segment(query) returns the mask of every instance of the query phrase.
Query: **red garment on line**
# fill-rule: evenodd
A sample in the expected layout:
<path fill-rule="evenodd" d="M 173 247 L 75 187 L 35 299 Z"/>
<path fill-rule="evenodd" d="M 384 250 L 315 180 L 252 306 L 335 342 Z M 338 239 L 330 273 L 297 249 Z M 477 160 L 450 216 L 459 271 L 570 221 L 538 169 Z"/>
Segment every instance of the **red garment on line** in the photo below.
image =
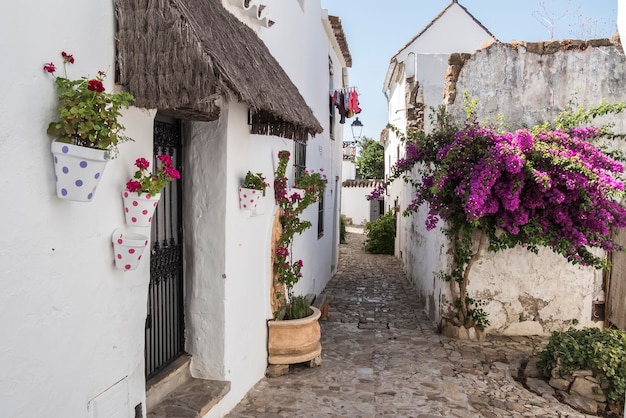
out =
<path fill-rule="evenodd" d="M 355 88 L 351 89 L 350 88 L 349 97 L 349 109 L 353 111 L 356 115 L 357 114 L 361 112 L 361 108 L 359 106 L 358 97 L 358 93 Z"/>

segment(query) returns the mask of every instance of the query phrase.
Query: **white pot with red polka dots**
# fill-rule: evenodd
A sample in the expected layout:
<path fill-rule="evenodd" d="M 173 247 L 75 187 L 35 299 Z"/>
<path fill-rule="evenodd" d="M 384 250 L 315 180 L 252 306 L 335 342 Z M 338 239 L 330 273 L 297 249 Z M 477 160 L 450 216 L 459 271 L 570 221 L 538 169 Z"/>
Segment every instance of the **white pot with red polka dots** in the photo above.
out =
<path fill-rule="evenodd" d="M 251 211 L 252 213 L 256 213 L 256 210 L 258 202 L 263 193 L 262 190 L 251 189 L 240 187 L 239 190 L 239 200 L 240 208 L 242 209 Z"/>
<path fill-rule="evenodd" d="M 104 170 L 108 159 L 105 151 L 96 149 L 88 148 L 70 144 L 62 143 L 53 140 L 51 144 L 51 149 L 54 159 L 54 163 L 56 178 L 56 186 L 57 196 L 62 199 L 85 202 L 91 201 Z"/>
<path fill-rule="evenodd" d="M 160 192 L 154 195 L 145 192 L 140 194 L 136 192 L 130 192 L 125 189 L 122 193 L 126 224 L 133 226 L 147 227 L 151 225 L 152 218 L 161 196 Z"/>
<path fill-rule="evenodd" d="M 126 271 L 135 270 L 140 263 L 144 250 L 148 244 L 148 237 L 140 234 L 132 233 L 123 233 L 120 229 L 116 229 L 113 234 L 112 237 L 115 264 L 116 268 Z"/>

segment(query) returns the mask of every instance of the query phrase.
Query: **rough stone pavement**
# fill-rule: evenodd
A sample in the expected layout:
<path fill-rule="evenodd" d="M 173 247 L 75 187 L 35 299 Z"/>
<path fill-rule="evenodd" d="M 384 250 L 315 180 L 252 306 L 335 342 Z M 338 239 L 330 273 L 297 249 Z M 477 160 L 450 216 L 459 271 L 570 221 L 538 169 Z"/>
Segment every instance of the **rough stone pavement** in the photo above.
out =
<path fill-rule="evenodd" d="M 261 379 L 227 417 L 244 418 L 307 417 L 408 417 L 421 418 L 444 417 L 590 417 L 568 407 L 549 394 L 542 397 L 531 392 L 514 380 L 520 368 L 532 354 L 539 352 L 546 343 L 545 339 L 535 338 L 489 337 L 482 343 L 453 340 L 439 335 L 423 312 L 398 260 L 392 256 L 367 254 L 361 249 L 365 238 L 360 230 L 350 228 L 347 237 L 348 243 L 341 245 L 338 271 L 321 295 L 330 306 L 328 318 L 320 321 L 322 332 L 322 364 L 318 367 L 293 366 L 289 374 L 279 377 Z"/>

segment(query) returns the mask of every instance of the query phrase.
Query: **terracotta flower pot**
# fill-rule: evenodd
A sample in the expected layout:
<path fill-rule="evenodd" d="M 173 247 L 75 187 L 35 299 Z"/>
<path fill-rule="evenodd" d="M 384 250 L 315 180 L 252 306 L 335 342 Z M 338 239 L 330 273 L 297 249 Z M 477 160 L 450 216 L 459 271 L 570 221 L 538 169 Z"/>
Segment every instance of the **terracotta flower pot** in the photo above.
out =
<path fill-rule="evenodd" d="M 269 355 L 268 362 L 271 364 L 295 364 L 308 361 L 320 356 L 322 348 L 320 343 L 321 333 L 320 326 L 318 321 L 321 314 L 320 310 L 312 306 L 313 313 L 309 317 L 292 320 L 272 320 L 268 321 L 268 351 Z"/>

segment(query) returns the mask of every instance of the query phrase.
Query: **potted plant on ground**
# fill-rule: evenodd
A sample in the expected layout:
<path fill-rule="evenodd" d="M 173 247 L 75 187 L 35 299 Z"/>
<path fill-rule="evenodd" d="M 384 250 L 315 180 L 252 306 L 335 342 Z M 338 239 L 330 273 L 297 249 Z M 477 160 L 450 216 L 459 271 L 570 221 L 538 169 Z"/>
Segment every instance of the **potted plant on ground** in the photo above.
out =
<path fill-rule="evenodd" d="M 242 185 L 239 189 L 239 198 L 240 208 L 254 212 L 256 211 L 257 203 L 261 196 L 265 196 L 265 192 L 268 185 L 265 180 L 265 178 L 262 173 L 253 173 L 248 170 Z"/>
<path fill-rule="evenodd" d="M 319 320 L 320 312 L 317 308 L 310 306 L 309 300 L 303 296 L 294 296 L 293 288 L 302 276 L 303 261 L 293 259 L 292 246 L 295 235 L 299 235 L 312 226 L 311 222 L 301 219 L 303 212 L 313 203 L 319 200 L 325 189 L 326 179 L 322 173 L 305 171 L 295 183 L 299 190 L 288 189 L 288 180 L 285 174 L 290 155 L 289 151 L 282 151 L 278 153 L 279 161 L 274 180 L 275 198 L 278 205 L 277 220 L 279 233 L 274 237 L 274 258 L 273 262 L 274 288 L 272 304 L 274 311 L 274 320 L 268 321 L 269 333 L 268 342 L 269 364 L 283 366 L 318 359 L 321 353 Z"/>
<path fill-rule="evenodd" d="M 66 66 L 75 62 L 73 55 L 62 51 L 64 76 L 55 76 L 56 66 L 51 62 L 44 65 L 43 70 L 54 77 L 58 95 L 58 115 L 48 126 L 47 133 L 55 138 L 50 146 L 53 154 L 57 179 L 57 194 L 60 198 L 79 201 L 87 201 L 91 200 L 108 159 L 116 157 L 118 153 L 117 144 L 131 139 L 122 134 L 124 126 L 119 123 L 120 111 L 122 107 L 128 108 L 133 99 L 131 94 L 123 91 L 116 93 L 106 92 L 103 83 L 106 73 L 101 71 L 93 78 L 83 77 L 74 80 L 67 78 Z"/>
<path fill-rule="evenodd" d="M 139 158 L 134 162 L 137 169 L 133 177 L 126 184 L 125 189 L 122 193 L 126 223 L 133 226 L 150 226 L 154 211 L 160 199 L 162 190 L 167 184 L 175 179 L 180 179 L 180 172 L 172 167 L 172 161 L 170 156 L 164 154 L 156 156 L 160 165 L 154 174 L 149 171 L 150 164 L 148 160 L 144 158 Z"/>

